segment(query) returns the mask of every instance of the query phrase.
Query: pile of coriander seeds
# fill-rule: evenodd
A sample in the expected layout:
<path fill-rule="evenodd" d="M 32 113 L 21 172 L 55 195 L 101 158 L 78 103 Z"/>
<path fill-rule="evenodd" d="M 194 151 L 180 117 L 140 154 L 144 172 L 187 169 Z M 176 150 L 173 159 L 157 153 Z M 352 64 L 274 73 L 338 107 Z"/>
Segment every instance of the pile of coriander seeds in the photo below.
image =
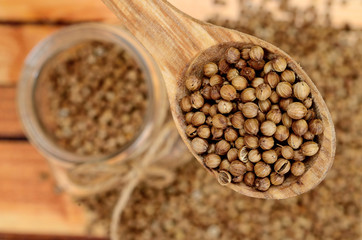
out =
<path fill-rule="evenodd" d="M 243 183 L 260 191 L 267 191 L 271 185 L 279 186 L 290 176 L 302 176 L 306 169 L 305 162 L 319 151 L 317 136 L 323 133 L 323 125 L 321 120 L 316 118 L 310 87 L 297 76 L 295 72 L 288 68 L 286 59 L 270 53 L 259 46 L 252 46 L 239 49 L 232 47 L 226 50 L 224 57 L 217 62 L 209 62 L 203 66 L 203 79 L 193 75 L 185 79 L 185 84 L 190 94 L 181 99 L 180 106 L 185 114 L 186 132 L 191 141 L 191 146 L 196 153 L 202 156 L 205 166 L 218 171 L 220 184 L 225 185 L 229 183 L 239 184 Z"/>
<path fill-rule="evenodd" d="M 88 40 L 77 44 L 61 52 L 52 58 L 44 67 L 39 76 L 35 95 L 38 109 L 39 120 L 53 142 L 58 146 L 70 152 L 83 156 L 93 156 L 115 154 L 137 137 L 143 126 L 148 102 L 148 88 L 144 74 L 136 60 L 122 47 L 114 43 L 104 41 Z"/>

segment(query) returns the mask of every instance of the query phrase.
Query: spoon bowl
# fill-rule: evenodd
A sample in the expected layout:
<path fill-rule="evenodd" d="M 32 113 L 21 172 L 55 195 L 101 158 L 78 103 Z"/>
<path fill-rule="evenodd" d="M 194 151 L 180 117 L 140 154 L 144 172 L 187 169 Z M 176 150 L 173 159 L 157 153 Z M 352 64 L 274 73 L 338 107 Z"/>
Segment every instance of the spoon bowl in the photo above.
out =
<path fill-rule="evenodd" d="M 172 114 L 179 132 L 182 138 L 199 163 L 217 177 L 217 171 L 206 168 L 201 157 L 191 147 L 191 142 L 185 133 L 186 126 L 184 114 L 179 105 L 180 100 L 188 93 L 184 83 L 186 78 L 191 75 L 202 76 L 203 65 L 209 62 L 220 60 L 229 47 L 238 47 L 258 45 L 272 53 L 284 57 L 287 61 L 289 67 L 304 81 L 310 86 L 316 114 L 322 121 L 324 126 L 324 133 L 318 137 L 320 149 L 317 155 L 313 156 L 306 164 L 306 172 L 300 177 L 288 177 L 281 186 L 274 186 L 265 192 L 258 191 L 243 184 L 227 184 L 226 186 L 244 195 L 257 198 L 276 199 L 282 199 L 299 195 L 316 187 L 325 177 L 333 163 L 336 144 L 334 127 L 327 107 L 320 93 L 310 78 L 292 58 L 274 45 L 247 34 L 202 22 L 192 18 L 181 12 L 163 0 L 102 0 L 106 5 L 116 14 L 123 24 L 148 50 L 159 65 L 164 78 L 169 99 Z"/>

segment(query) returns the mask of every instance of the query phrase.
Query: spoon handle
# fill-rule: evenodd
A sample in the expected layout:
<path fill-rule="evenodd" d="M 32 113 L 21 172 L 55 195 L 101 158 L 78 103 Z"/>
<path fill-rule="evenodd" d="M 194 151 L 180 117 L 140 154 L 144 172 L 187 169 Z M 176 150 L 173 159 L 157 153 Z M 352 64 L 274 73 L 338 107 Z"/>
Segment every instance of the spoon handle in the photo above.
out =
<path fill-rule="evenodd" d="M 200 51 L 200 47 L 205 46 L 209 46 L 215 44 L 215 40 L 211 38 L 207 31 L 204 27 L 208 25 L 195 20 L 173 7 L 167 2 L 163 0 L 102 0 L 117 16 L 124 25 L 148 50 L 159 64 L 163 72 L 165 71 L 178 72 L 173 69 L 180 69 L 184 68 L 185 64 Z"/>

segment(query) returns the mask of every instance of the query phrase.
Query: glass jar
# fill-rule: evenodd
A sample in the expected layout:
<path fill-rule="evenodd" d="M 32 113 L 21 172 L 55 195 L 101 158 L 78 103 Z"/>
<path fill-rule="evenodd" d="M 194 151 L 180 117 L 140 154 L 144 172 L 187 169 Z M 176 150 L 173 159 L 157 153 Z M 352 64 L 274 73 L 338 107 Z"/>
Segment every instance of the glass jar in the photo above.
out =
<path fill-rule="evenodd" d="M 36 46 L 28 56 L 24 64 L 18 88 L 18 109 L 22 124 L 29 141 L 49 160 L 54 171 L 55 176 L 62 188 L 67 188 L 67 180 L 65 172 L 81 164 L 90 163 L 103 163 L 108 164 L 121 163 L 131 159 L 134 159 L 146 152 L 152 142 L 158 138 L 158 134 L 166 122 L 173 121 L 169 116 L 169 107 L 165 88 L 161 73 L 157 65 L 151 56 L 143 46 L 125 30 L 117 26 L 97 23 L 87 23 L 64 28 L 48 37 Z M 49 138 L 49 136 L 40 124 L 35 96 L 39 76 L 44 66 L 51 58 L 75 45 L 90 40 L 111 42 L 120 46 L 128 52 L 136 61 L 143 72 L 148 89 L 148 104 L 142 129 L 138 135 L 127 145 L 122 149 L 115 153 L 103 156 L 82 156 L 68 151 L 59 146 Z M 173 158 L 184 155 L 187 151 L 181 139 L 179 137 L 177 141 L 169 151 Z M 175 125 L 172 130 L 175 134 L 177 131 Z M 158 156 L 164 158 L 168 156 Z"/>

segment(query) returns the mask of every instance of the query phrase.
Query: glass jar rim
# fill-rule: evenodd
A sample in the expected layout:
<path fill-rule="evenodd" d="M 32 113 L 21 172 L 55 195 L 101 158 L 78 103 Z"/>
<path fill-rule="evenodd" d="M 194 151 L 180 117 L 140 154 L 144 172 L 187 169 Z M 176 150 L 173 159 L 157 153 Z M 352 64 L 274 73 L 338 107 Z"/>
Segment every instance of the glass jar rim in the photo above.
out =
<path fill-rule="evenodd" d="M 168 105 L 161 73 L 155 61 L 145 48 L 129 33 L 124 29 L 118 26 L 101 23 L 84 23 L 66 27 L 57 31 L 46 38 L 36 45 L 28 55 L 23 66 L 18 86 L 17 97 L 18 112 L 26 135 L 31 143 L 48 159 L 67 164 L 73 164 L 90 162 L 111 161 L 119 161 L 127 159 L 134 155 L 147 145 L 147 140 L 151 137 L 159 122 L 163 122 L 166 116 L 167 111 L 167 107 L 159 107 L 161 106 Z M 88 156 L 81 156 L 63 149 L 50 139 L 41 126 L 38 120 L 34 95 L 39 75 L 43 67 L 49 59 L 77 44 L 89 40 L 95 40 L 111 42 L 122 47 L 136 60 L 144 74 L 148 90 L 148 102 L 143 127 L 131 142 L 116 152 L 108 155 Z"/>

